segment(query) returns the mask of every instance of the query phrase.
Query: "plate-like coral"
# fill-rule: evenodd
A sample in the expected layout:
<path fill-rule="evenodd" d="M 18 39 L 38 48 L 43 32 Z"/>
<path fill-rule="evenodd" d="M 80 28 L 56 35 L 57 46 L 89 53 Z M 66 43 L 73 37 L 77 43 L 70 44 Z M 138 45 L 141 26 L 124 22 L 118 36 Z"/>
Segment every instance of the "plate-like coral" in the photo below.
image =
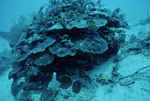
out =
<path fill-rule="evenodd" d="M 113 53 L 113 49 L 117 50 L 119 43 L 122 38 L 120 39 L 122 34 L 116 35 L 115 31 L 110 30 L 115 27 L 116 29 L 121 27 L 125 28 L 128 26 L 125 20 L 122 19 L 122 15 L 119 14 L 119 9 L 115 10 L 115 12 L 112 12 L 98 3 L 94 3 L 93 1 L 89 0 L 50 0 L 49 5 L 45 11 L 43 11 L 43 6 L 38 13 L 34 18 L 32 22 L 23 33 L 24 37 L 20 38 L 20 39 L 13 49 L 12 52 L 15 58 L 13 68 L 8 77 L 14 79 L 14 83 L 12 84 L 13 88 L 13 92 L 16 98 L 21 98 L 26 100 L 30 100 L 30 96 L 31 96 L 33 92 L 29 92 L 31 88 L 34 92 L 39 91 L 42 93 L 47 90 L 48 85 L 52 76 L 53 72 L 57 72 L 57 80 L 62 82 L 61 79 L 65 74 L 69 78 L 69 82 L 77 81 L 74 83 L 72 88 L 74 92 L 78 93 L 82 86 L 82 82 L 78 81 L 78 78 L 83 79 L 86 81 L 88 77 L 84 71 L 93 66 L 96 62 L 98 57 L 106 58 Z M 19 86 L 20 87 L 16 93 L 15 91 L 15 86 L 17 87 L 18 85 L 14 85 L 22 78 L 26 78 Z M 113 36 L 118 37 L 116 38 L 111 38 Z M 45 94 L 41 94 L 47 98 Z M 29 87 L 30 89 L 24 89 Z M 71 83 L 68 85 L 71 86 Z M 28 94 L 25 93 L 28 92 Z"/>

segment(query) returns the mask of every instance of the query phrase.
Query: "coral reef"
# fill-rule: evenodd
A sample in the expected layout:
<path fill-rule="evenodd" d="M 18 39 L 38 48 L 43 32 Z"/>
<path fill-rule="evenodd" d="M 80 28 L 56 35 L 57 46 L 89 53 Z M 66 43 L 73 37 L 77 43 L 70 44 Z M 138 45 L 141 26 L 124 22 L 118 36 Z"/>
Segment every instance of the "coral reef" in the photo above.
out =
<path fill-rule="evenodd" d="M 33 94 L 41 94 L 41 100 L 48 101 L 45 99 L 53 99 L 57 96 L 58 90 L 54 93 L 52 89 L 48 89 L 49 82 L 51 81 L 53 73 L 56 72 L 57 74 L 57 80 L 61 83 L 59 89 L 63 88 L 66 89 L 72 87 L 72 92 L 79 93 L 82 88 L 83 82 L 90 82 L 90 77 L 84 72 L 89 69 L 98 62 L 98 58 L 100 57 L 102 62 L 110 56 L 116 53 L 119 49 L 119 45 L 124 39 L 124 35 L 119 33 L 117 29 L 120 28 L 128 28 L 127 22 L 122 17 L 124 16 L 119 14 L 120 9 L 116 9 L 113 13 L 108 9 L 104 7 L 100 4 L 100 0 L 96 3 L 90 0 L 50 0 L 46 11 L 43 11 L 43 6 L 35 16 L 32 22 L 26 29 L 22 34 L 22 37 L 15 46 L 12 51 L 14 58 L 13 68 L 9 75 L 9 78 L 13 78 L 14 81 L 12 85 L 12 92 L 15 98 L 18 99 L 31 100 Z M 115 27 L 116 31 L 111 29 Z"/>

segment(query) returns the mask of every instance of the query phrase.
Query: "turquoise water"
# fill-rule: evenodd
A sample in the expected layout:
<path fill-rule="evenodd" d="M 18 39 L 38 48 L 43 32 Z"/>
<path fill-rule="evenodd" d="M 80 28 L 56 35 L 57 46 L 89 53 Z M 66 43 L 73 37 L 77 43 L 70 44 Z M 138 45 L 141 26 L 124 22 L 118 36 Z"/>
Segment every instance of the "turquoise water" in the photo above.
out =
<path fill-rule="evenodd" d="M 9 31 L 12 24 L 12 20 L 16 20 L 18 19 L 20 15 L 24 15 L 33 11 L 37 11 L 40 7 L 42 5 L 48 2 L 48 0 L 16 0 L 13 1 L 9 0 L 1 0 L 0 3 L 0 22 L 1 22 L 0 26 L 0 30 L 5 31 Z M 118 7 L 120 7 L 123 13 L 125 13 L 127 18 L 129 21 L 134 20 L 138 20 L 147 17 L 147 11 L 150 11 L 150 6 L 149 8 L 150 1 L 148 0 L 102 0 L 102 4 L 103 4 L 109 8 L 113 10 L 114 9 Z"/>

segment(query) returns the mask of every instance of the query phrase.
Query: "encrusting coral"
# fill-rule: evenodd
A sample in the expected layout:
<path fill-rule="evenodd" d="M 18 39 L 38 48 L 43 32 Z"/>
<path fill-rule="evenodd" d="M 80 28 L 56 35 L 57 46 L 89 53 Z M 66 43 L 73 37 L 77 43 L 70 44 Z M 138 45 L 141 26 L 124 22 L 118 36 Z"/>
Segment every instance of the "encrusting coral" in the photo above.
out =
<path fill-rule="evenodd" d="M 78 84 L 77 89 L 73 86 L 73 91 L 78 93 L 81 88 L 82 84 L 78 79 L 79 78 L 86 81 L 89 76 L 85 74 L 85 70 L 87 70 L 93 66 L 96 62 L 98 56 L 99 57 L 105 58 L 104 60 L 111 55 L 114 54 L 114 50 L 117 51 L 119 45 L 124 39 L 120 33 L 116 36 L 115 30 L 110 30 L 113 28 L 117 29 L 118 28 L 128 28 L 128 25 L 126 21 L 120 17 L 119 12 L 120 10 L 118 9 L 114 12 L 112 12 L 108 9 L 104 7 L 100 4 L 100 0 L 96 3 L 90 0 L 50 0 L 47 9 L 43 12 L 43 6 L 35 16 L 32 22 L 23 33 L 24 33 L 24 37 L 18 41 L 18 42 L 15 46 L 12 51 L 14 58 L 14 63 L 13 68 L 8 77 L 14 79 L 12 86 L 12 93 L 16 93 L 14 95 L 15 98 L 19 98 L 27 100 L 30 100 L 31 96 L 37 91 L 42 93 L 47 92 L 47 87 L 51 79 L 53 73 L 56 72 L 58 81 L 61 81 L 61 78 L 65 75 L 70 78 L 69 80 L 77 81 L 72 85 Z M 22 78 L 26 79 L 20 84 L 16 83 Z M 49 98 L 54 97 L 47 94 L 48 97 L 45 94 L 44 98 L 45 98 Z M 16 85 L 18 88 L 20 90 L 15 90 Z M 118 37 L 116 38 L 111 38 L 113 36 Z M 24 89 L 24 87 L 31 89 Z M 32 89 L 35 92 L 31 92 Z"/>

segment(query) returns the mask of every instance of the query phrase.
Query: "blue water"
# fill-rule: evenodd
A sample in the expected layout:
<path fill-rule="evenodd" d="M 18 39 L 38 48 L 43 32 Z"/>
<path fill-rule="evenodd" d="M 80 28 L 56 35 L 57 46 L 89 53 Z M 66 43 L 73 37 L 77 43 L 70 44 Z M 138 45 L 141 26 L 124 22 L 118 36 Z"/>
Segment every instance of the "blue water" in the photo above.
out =
<path fill-rule="evenodd" d="M 14 1 L 10 0 L 0 0 L 0 24 L 1 22 L 0 26 L 0 30 L 5 31 L 11 30 L 10 29 L 11 24 L 12 26 L 12 20 L 16 20 L 18 19 L 20 15 L 26 15 L 26 14 L 34 11 L 38 11 L 40 7 L 41 6 L 48 2 L 48 0 L 12 0 Z"/>
<path fill-rule="evenodd" d="M 6 31 L 10 30 L 11 22 L 11 20 L 16 20 L 18 19 L 20 15 L 24 15 L 29 12 L 36 11 L 40 8 L 39 7 L 49 1 L 47 0 L 12 0 L 0 0 L 0 30 L 5 31 Z M 128 20 L 138 19 L 143 18 L 147 16 L 147 10 L 149 10 L 150 12 L 150 6 L 149 8 L 150 1 L 148 0 L 102 0 L 102 4 L 106 5 L 107 7 L 111 9 L 116 9 L 114 8 L 120 7 L 123 13 L 124 12 L 126 15 Z"/>
<path fill-rule="evenodd" d="M 37 11 L 41 5 L 42 5 L 48 2 L 48 0 L 12 0 L 0 0 L 0 30 L 3 31 L 9 31 L 12 24 L 12 20 L 16 20 L 18 19 L 20 15 L 24 15 L 28 13 L 33 11 Z M 150 1 L 148 0 L 102 0 L 102 4 L 103 4 L 109 8 L 113 10 L 114 9 L 118 7 L 120 7 L 122 11 L 122 12 L 126 14 L 127 20 L 131 21 L 132 20 L 138 20 L 147 17 L 147 11 L 150 11 L 150 6 L 149 8 Z"/>

